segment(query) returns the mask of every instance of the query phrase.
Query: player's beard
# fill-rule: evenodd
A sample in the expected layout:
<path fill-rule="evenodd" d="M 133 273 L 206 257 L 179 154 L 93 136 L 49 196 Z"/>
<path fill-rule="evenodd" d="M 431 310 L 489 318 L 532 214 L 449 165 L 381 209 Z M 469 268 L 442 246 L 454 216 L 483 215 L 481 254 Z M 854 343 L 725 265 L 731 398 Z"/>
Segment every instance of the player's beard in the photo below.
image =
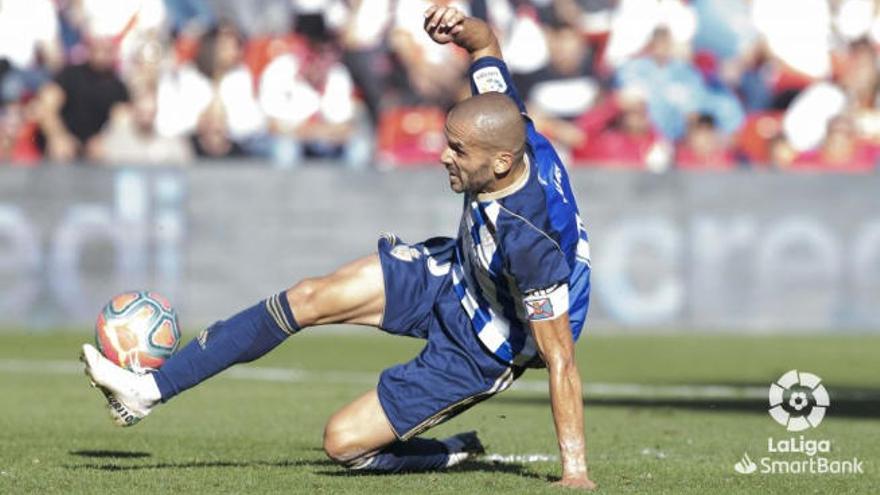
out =
<path fill-rule="evenodd" d="M 456 193 L 460 193 L 464 192 L 464 184 L 460 177 L 460 176 L 449 173 L 449 178 L 448 176 L 450 188 Z"/>
<path fill-rule="evenodd" d="M 472 174 L 463 174 L 462 168 L 458 167 L 456 173 L 449 172 L 449 179 L 450 187 L 454 192 L 459 193 L 478 194 L 483 192 L 490 187 L 494 180 L 494 175 L 490 166 L 484 166 L 479 168 Z"/>

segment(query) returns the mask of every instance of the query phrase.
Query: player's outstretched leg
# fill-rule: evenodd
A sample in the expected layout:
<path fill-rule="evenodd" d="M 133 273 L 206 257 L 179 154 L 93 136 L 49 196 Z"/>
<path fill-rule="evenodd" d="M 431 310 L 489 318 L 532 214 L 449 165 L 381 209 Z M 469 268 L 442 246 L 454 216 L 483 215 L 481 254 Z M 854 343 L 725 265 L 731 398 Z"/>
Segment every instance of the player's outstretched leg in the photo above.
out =
<path fill-rule="evenodd" d="M 380 324 L 385 301 L 383 277 L 378 255 L 371 255 L 344 266 L 331 275 L 303 280 L 292 287 L 206 329 L 173 356 L 157 372 L 141 377 L 120 368 L 106 359 L 91 345 L 84 345 L 82 358 L 86 365 L 86 373 L 107 398 L 111 414 L 115 422 L 122 426 L 131 426 L 148 414 L 157 403 L 164 402 L 233 365 L 255 360 L 281 344 L 284 340 L 306 326 L 336 323 Z"/>
<path fill-rule="evenodd" d="M 323 446 L 326 454 L 334 461 L 351 469 L 381 473 L 413 472 L 442 470 L 456 465 L 473 455 L 485 452 L 476 432 L 461 433 L 442 440 L 418 437 L 403 441 L 398 440 L 381 405 L 375 388 L 344 407 L 332 416 L 325 427 Z"/>

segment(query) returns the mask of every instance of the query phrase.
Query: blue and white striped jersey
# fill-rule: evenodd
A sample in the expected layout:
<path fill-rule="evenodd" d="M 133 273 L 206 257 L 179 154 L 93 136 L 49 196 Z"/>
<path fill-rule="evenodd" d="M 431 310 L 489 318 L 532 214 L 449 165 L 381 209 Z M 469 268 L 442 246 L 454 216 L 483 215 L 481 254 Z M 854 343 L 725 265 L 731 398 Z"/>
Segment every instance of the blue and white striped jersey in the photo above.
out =
<path fill-rule="evenodd" d="M 453 287 L 481 342 L 501 360 L 520 366 L 527 365 L 538 353 L 530 332 L 529 321 L 556 318 L 568 312 L 573 338 L 578 339 L 585 320 L 589 302 L 590 266 L 588 236 L 579 214 L 566 171 L 549 141 L 537 132 L 531 121 L 527 121 L 527 171 L 517 182 L 506 189 L 489 194 L 466 195 L 452 266 Z M 474 94 L 492 91 L 503 92 L 513 99 L 525 114 L 525 107 L 502 60 L 484 56 L 470 67 L 471 88 Z"/>

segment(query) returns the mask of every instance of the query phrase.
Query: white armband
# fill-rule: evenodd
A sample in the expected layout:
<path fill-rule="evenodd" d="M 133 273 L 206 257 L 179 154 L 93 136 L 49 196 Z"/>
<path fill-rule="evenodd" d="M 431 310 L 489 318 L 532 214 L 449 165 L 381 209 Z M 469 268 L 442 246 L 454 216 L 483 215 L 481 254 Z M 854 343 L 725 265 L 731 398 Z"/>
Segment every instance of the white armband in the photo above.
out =
<path fill-rule="evenodd" d="M 568 284 L 562 283 L 544 289 L 532 291 L 525 295 L 523 302 L 528 320 L 533 321 L 552 320 L 561 316 L 567 312 L 569 308 L 569 299 Z"/>

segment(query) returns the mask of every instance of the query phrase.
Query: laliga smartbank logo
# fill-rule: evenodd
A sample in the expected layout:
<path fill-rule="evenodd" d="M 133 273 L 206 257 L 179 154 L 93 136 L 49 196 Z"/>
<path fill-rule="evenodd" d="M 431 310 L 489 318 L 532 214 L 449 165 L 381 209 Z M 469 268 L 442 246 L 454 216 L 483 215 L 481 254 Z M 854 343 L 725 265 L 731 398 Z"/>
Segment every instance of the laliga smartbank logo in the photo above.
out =
<path fill-rule="evenodd" d="M 791 370 L 780 377 L 776 382 L 771 384 L 769 390 L 769 413 L 772 418 L 781 425 L 786 426 L 788 431 L 796 432 L 819 426 L 830 403 L 829 396 L 819 377 L 814 374 L 795 370 Z"/>
<path fill-rule="evenodd" d="M 743 474 L 863 474 L 863 461 L 855 457 L 843 459 L 833 459 L 828 456 L 832 451 L 832 442 L 828 439 L 809 439 L 802 436 L 777 439 L 770 436 L 767 440 L 767 456 L 759 458 L 754 462 L 747 453 L 734 466 L 735 472 Z M 769 415 L 789 432 L 798 432 L 819 427 L 831 405 L 829 395 L 820 378 L 815 374 L 790 370 L 769 386 Z"/>

